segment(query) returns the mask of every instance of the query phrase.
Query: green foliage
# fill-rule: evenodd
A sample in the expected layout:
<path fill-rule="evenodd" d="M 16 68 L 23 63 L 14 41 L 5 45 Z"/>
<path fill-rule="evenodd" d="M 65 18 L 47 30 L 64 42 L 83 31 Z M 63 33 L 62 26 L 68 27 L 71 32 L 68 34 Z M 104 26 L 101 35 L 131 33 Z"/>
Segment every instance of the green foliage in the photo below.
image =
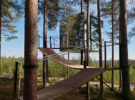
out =
<path fill-rule="evenodd" d="M 69 44 L 67 45 L 72 46 L 78 45 L 77 46 L 84 44 L 82 42 L 84 41 L 82 41 L 84 38 L 84 18 L 83 14 L 80 14 L 79 12 L 79 14 L 69 17 L 66 24 L 65 29 L 65 34 L 68 34 L 67 39 L 68 37 Z"/>
<path fill-rule="evenodd" d="M 59 64 L 49 60 L 48 64 L 49 62 L 49 77 L 53 77 L 62 78 L 60 77 L 66 78 L 67 76 L 67 67 L 63 66 Z M 38 71 L 38 76 L 42 77 L 40 76 L 42 76 L 42 71 L 43 69 L 42 64 L 42 60 L 39 60 L 38 62 L 39 66 Z M 72 75 L 79 71 L 80 70 L 77 70 L 70 68 L 70 75 Z M 75 61 L 74 60 L 74 62 L 75 62 Z"/>
<path fill-rule="evenodd" d="M 23 66 L 24 62 L 24 58 L 20 58 L 10 57 L 6 58 L 8 57 L 2 57 L 2 73 L 6 73 L 12 75 L 13 75 L 15 68 L 15 62 L 17 61 L 22 63 Z M 56 77 L 60 78 L 61 77 L 65 77 L 66 79 L 67 75 L 67 67 L 61 65 L 56 63 L 49 60 L 49 77 Z M 42 77 L 43 68 L 42 65 L 42 60 L 39 59 L 38 62 L 39 67 L 38 70 L 38 76 L 41 77 Z M 70 69 L 70 75 L 72 75 L 79 71 L 80 70 Z M 22 67 L 22 75 L 23 73 L 23 67 L 21 66 L 19 67 Z M 78 61 L 74 60 L 74 62 L 79 63 Z"/>
<path fill-rule="evenodd" d="M 94 41 L 94 44 L 98 44 L 99 42 L 99 35 L 98 22 L 98 18 L 91 14 L 90 17 L 90 35 L 91 33 L 90 38 L 90 42 L 93 43 Z M 103 21 L 101 19 L 101 28 L 103 28 Z"/>
<path fill-rule="evenodd" d="M 135 13 L 135 6 L 133 6 L 135 3 L 135 1 L 133 0 L 127 0 L 127 16 L 128 16 L 127 18 L 128 22 L 127 20 L 127 25 L 131 27 L 129 31 L 128 30 L 129 40 L 130 40 L 133 35 L 134 37 L 135 33 L 135 27 L 133 23 L 135 20 L 134 21 Z M 102 4 L 101 9 L 101 13 L 102 17 L 107 18 L 110 25 L 112 24 L 112 0 L 104 0 L 106 1 L 102 1 L 101 4 Z M 119 35 L 119 10 L 120 12 L 119 7 L 119 1 L 121 0 L 113 0 L 114 6 L 114 10 L 113 8 L 114 12 L 114 32 L 115 36 Z M 111 34 L 113 33 L 109 31 L 106 33 L 110 36 L 109 37 L 113 36 Z"/>
<path fill-rule="evenodd" d="M 60 77 L 66 78 L 67 76 L 67 67 L 63 66 L 59 64 L 49 60 L 49 77 L 62 78 Z M 13 75 L 13 74 L 15 67 L 15 63 L 16 61 L 24 63 L 22 62 L 24 62 L 24 58 L 20 58 L 10 57 L 6 58 L 8 57 L 2 57 L 2 73 L 6 73 L 12 75 Z M 134 83 L 135 81 L 135 61 L 130 61 L 129 59 L 130 73 L 130 79 L 131 83 Z M 104 82 L 111 82 L 111 71 L 107 71 L 103 74 L 104 80 Z M 38 70 L 38 76 L 41 77 L 42 77 L 42 71 L 43 69 L 42 64 L 42 60 L 39 59 L 38 62 L 39 67 Z M 114 74 L 114 83 L 117 84 L 119 83 L 119 73 L 118 69 L 117 72 L 115 69 Z M 99 62 L 95 61 L 94 61 L 90 59 L 90 66 L 97 67 L 99 67 Z M 70 75 L 72 75 L 80 71 L 75 69 L 70 68 Z M 119 67 L 119 62 L 117 61 L 114 62 L 114 67 Z M 107 67 L 111 67 L 111 61 L 110 61 L 108 62 L 107 63 Z M 78 60 L 71 60 L 74 62 L 79 64 L 81 62 Z M 22 75 L 23 73 L 23 67 L 22 69 Z M 96 79 L 95 81 L 97 81 Z"/>
<path fill-rule="evenodd" d="M 60 42 L 62 46 L 65 45 L 63 46 L 67 46 L 67 40 L 68 42 L 68 46 L 82 46 L 82 45 L 84 41 L 84 37 L 85 29 L 84 29 L 86 22 L 85 18 L 84 13 L 80 13 L 78 14 L 74 14 L 76 15 L 68 16 L 70 17 L 64 20 L 61 20 L 60 25 L 60 38 L 61 36 Z M 99 38 L 98 29 L 98 18 L 97 18 L 93 15 L 91 13 L 91 17 L 89 18 L 91 18 L 90 22 L 91 20 L 90 24 L 91 22 L 90 27 L 90 42 L 92 43 L 96 43 L 94 44 L 98 43 Z M 102 29 L 103 27 L 103 21 L 101 21 L 102 23 Z"/>
<path fill-rule="evenodd" d="M 70 16 L 71 16 L 74 10 L 73 10 L 75 5 L 79 4 L 78 3 L 78 0 L 47 0 L 47 23 L 48 29 L 52 30 L 56 29 L 57 25 L 60 20 L 64 20 L 68 18 Z M 39 13 L 43 15 L 44 13 L 44 0 L 39 0 Z"/>
<path fill-rule="evenodd" d="M 111 26 L 112 24 L 112 1 L 108 1 L 104 2 L 104 1 L 100 3 L 104 6 L 101 6 L 101 15 L 103 18 L 107 18 L 108 20 L 108 22 Z M 119 35 L 119 0 L 113 0 L 114 5 L 113 10 L 114 11 L 113 14 L 114 18 L 113 16 L 114 22 L 114 34 L 115 36 Z M 107 31 L 109 32 L 106 32 L 109 37 L 112 37 L 112 31 Z"/>
<path fill-rule="evenodd" d="M 18 0 L 3 0 L 1 1 L 2 5 L 2 10 L 1 12 L 2 16 L 1 20 L 2 20 L 1 24 L 2 22 L 2 35 L 8 38 L 5 39 L 9 40 L 17 38 L 16 34 L 18 31 L 16 30 L 16 26 L 14 24 L 18 19 L 19 18 L 21 17 L 21 12 L 22 8 L 17 1 Z"/>
<path fill-rule="evenodd" d="M 50 29 L 56 29 L 57 23 L 58 23 L 59 15 L 59 9 L 60 11 L 59 4 L 59 0 L 47 0 L 47 23 L 48 29 L 52 30 Z M 44 13 L 44 0 L 39 0 L 39 13 L 43 15 Z"/>
<path fill-rule="evenodd" d="M 15 67 L 15 63 L 16 61 L 21 62 L 23 62 L 24 59 L 22 58 L 8 57 L 9 58 L 5 57 L 2 57 L 1 61 L 2 61 L 1 67 L 2 69 L 2 73 L 7 73 L 12 75 L 14 71 Z"/>

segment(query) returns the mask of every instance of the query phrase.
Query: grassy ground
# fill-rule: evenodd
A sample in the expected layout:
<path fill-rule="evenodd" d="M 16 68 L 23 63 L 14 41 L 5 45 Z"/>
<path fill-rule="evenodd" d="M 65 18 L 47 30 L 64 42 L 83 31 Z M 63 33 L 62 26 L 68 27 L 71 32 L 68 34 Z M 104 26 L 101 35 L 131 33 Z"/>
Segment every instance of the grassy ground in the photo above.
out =
<path fill-rule="evenodd" d="M 104 89 L 104 92 L 103 97 L 99 97 L 99 89 L 96 87 L 93 86 L 89 89 L 91 89 L 90 92 L 91 100 L 122 100 L 121 97 L 121 95 L 117 93 L 115 93 L 107 89 Z M 0 82 L 0 100 L 13 100 L 13 80 L 1 79 Z M 55 100 L 85 100 L 85 86 L 84 86 L 71 92 L 70 93 L 63 96 Z M 41 84 L 42 86 L 41 82 L 43 81 L 39 80 L 38 83 L 38 88 L 40 88 L 42 87 Z M 135 93 L 132 93 L 132 99 L 130 100 L 135 100 Z M 21 89 L 23 89 L 23 84 L 20 86 L 22 86 Z M 24 90 L 21 90 L 21 95 L 23 94 L 22 91 Z"/>
<path fill-rule="evenodd" d="M 13 100 L 13 80 L 1 79 L 0 80 L 0 100 Z M 59 64 L 55 63 L 51 61 L 49 61 L 49 76 L 51 79 L 56 78 L 63 78 L 63 79 L 67 77 L 67 68 Z M 18 58 L 8 57 L 10 58 L 3 57 L 2 60 L 2 74 L 6 73 L 7 74 L 10 76 L 12 76 L 15 68 L 15 61 L 23 62 L 24 61 L 23 58 Z M 104 91 L 104 95 L 102 99 L 98 97 L 99 91 L 98 89 L 91 88 L 91 100 L 121 100 L 120 97 L 120 95 L 116 94 L 107 90 Z M 82 89 L 76 90 L 58 99 L 59 100 L 85 100 L 85 90 L 83 87 Z M 135 61 L 129 61 L 130 69 L 130 81 L 135 84 Z M 104 82 L 111 82 L 111 71 L 108 71 L 104 73 Z M 38 62 L 39 66 L 38 71 L 38 77 L 42 77 L 42 60 L 39 60 Z M 115 84 L 118 84 L 119 82 L 119 71 L 115 71 L 114 74 L 114 80 Z M 97 66 L 100 64 L 96 61 L 90 61 L 91 66 Z M 72 75 L 78 72 L 80 70 L 70 69 L 70 75 Z M 38 87 L 41 88 L 42 84 L 41 78 L 38 82 Z M 132 99 L 130 100 L 135 100 L 135 93 L 132 93 Z M 108 62 L 107 65 L 107 67 L 111 67 L 111 62 Z M 118 67 L 118 62 L 115 62 L 115 67 Z M 76 60 L 72 60 L 75 61 L 73 62 L 80 63 L 80 62 Z M 22 77 L 23 75 L 23 67 L 22 69 Z M 52 85 L 53 82 L 50 81 Z M 93 80 L 96 81 L 98 80 Z M 1 78 L 1 74 L 0 76 Z M 21 89 L 23 89 L 22 87 Z"/>
<path fill-rule="evenodd" d="M 9 80 L 4 79 L 0 80 L 0 100 L 13 100 L 13 80 Z"/>
<path fill-rule="evenodd" d="M 66 67 L 51 61 L 49 61 L 49 77 L 53 77 L 62 78 L 60 77 L 66 78 L 67 76 L 67 69 Z M 15 63 L 16 61 L 23 62 L 24 60 L 23 58 L 19 58 L 9 57 L 10 58 L 3 57 L 2 60 L 2 73 L 6 73 L 10 75 L 11 76 L 12 76 L 15 68 Z M 135 83 L 135 61 L 129 61 L 130 71 L 130 81 L 133 83 Z M 107 82 L 111 82 L 111 71 L 106 71 L 104 74 L 104 81 Z M 38 69 L 38 77 L 42 77 L 42 61 L 40 58 L 38 61 L 39 68 Z M 114 71 L 114 80 L 115 84 L 118 84 L 119 82 L 119 71 Z M 90 60 L 90 65 L 93 66 L 97 66 L 98 68 L 99 64 L 97 61 L 94 61 Z M 72 75 L 79 71 L 80 70 L 70 69 L 70 75 Z M 115 67 L 119 67 L 118 61 L 115 61 L 114 66 Z M 107 67 L 111 67 L 111 62 L 107 62 Z M 76 63 L 80 63 L 79 59 L 78 61 L 76 60 L 72 60 Z M 23 75 L 23 67 L 22 69 L 22 77 Z"/>
<path fill-rule="evenodd" d="M 90 96 L 91 100 L 122 100 L 119 94 L 117 94 L 109 90 L 106 89 L 105 88 L 104 93 L 102 97 L 99 97 L 99 89 L 98 89 L 91 87 L 90 94 Z M 74 91 L 73 92 L 66 95 L 55 100 L 85 100 L 85 95 L 86 97 L 85 92 L 85 88 L 81 88 L 81 89 Z"/>

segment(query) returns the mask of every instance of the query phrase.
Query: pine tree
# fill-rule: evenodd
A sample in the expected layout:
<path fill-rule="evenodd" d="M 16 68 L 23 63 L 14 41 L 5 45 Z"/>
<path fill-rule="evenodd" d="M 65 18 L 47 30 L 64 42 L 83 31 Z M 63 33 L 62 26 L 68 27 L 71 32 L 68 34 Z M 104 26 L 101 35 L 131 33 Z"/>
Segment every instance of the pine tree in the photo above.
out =
<path fill-rule="evenodd" d="M 135 18 L 135 6 L 133 6 L 135 3 L 135 1 L 133 0 L 127 0 L 128 2 L 127 6 L 132 6 L 131 9 L 127 8 L 127 12 L 128 20 L 127 18 L 128 23 L 126 24 L 131 25 L 132 25 L 131 31 L 130 29 L 128 33 L 129 38 L 128 39 L 130 39 L 130 37 L 134 36 L 135 34 L 134 29 L 135 31 L 135 26 L 131 24 L 135 21 L 134 16 Z M 114 37 L 117 37 L 119 34 L 119 11 L 120 7 L 119 9 L 120 0 L 113 0 L 113 12 L 114 10 L 113 15 L 113 23 L 114 21 L 113 25 L 113 29 Z M 102 11 L 101 13 L 102 17 L 106 18 L 107 20 L 108 18 L 108 23 L 111 24 L 112 24 L 112 0 L 107 0 L 109 1 L 105 0 L 102 0 L 101 4 L 102 3 L 101 9 Z M 108 31 L 107 34 L 108 36 L 112 38 L 112 32 Z M 130 5 L 129 3 L 130 1 Z"/>
<path fill-rule="evenodd" d="M 17 33 L 16 26 L 14 24 L 21 15 L 20 15 L 22 7 L 21 9 L 21 5 L 20 7 L 19 2 L 16 1 L 18 0 L 0 0 L 0 72 L 1 70 L 1 40 L 3 37 L 7 39 L 5 40 L 10 40 L 15 39 L 17 38 L 16 33 Z"/>
<path fill-rule="evenodd" d="M 37 30 L 38 26 L 37 28 L 38 20 L 38 0 L 25 0 L 25 49 L 24 56 L 25 54 L 24 63 L 24 93 L 23 100 L 37 100 L 37 66 L 38 68 L 37 63 Z"/>
<path fill-rule="evenodd" d="M 60 11 L 59 4 L 59 0 L 47 0 L 47 28 L 51 30 L 54 30 L 56 28 L 59 18 L 59 9 Z M 45 15 L 44 14 L 44 0 L 39 0 L 39 14 Z"/>
<path fill-rule="evenodd" d="M 120 67 L 122 71 L 122 92 L 123 100 L 131 100 L 130 95 L 130 87 L 129 72 L 128 57 L 128 47 L 127 32 L 127 0 L 120 0 Z"/>

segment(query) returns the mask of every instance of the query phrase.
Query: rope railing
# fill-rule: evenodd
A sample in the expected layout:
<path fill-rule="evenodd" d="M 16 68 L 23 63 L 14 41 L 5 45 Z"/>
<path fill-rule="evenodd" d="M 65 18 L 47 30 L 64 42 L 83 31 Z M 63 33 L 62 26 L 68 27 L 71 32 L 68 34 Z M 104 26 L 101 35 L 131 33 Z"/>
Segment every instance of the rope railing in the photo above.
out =
<path fill-rule="evenodd" d="M 68 54 L 68 52 L 79 50 L 82 50 L 86 48 L 78 47 L 76 48 L 75 48 L 71 50 L 67 50 L 67 52 L 61 53 L 59 53 L 52 55 L 44 57 L 43 56 L 43 60 L 49 60 L 49 57 L 54 57 L 58 55 L 64 55 Z"/>
<path fill-rule="evenodd" d="M 55 47 L 53 48 L 58 47 L 60 48 L 61 47 L 67 47 L 66 43 L 65 46 L 63 43 L 62 46 L 59 39 L 61 38 L 55 38 L 59 36 L 51 36 L 46 38 L 45 39 L 47 41 L 47 45 L 50 45 L 50 48 Z M 38 36 L 38 47 L 42 46 L 41 45 L 41 43 L 40 42 L 42 41 L 40 41 L 42 37 L 42 39 L 43 39 L 45 38 L 39 35 Z M 74 47 L 78 45 L 69 45 L 71 46 L 67 46 L 70 47 Z M 74 40 L 76 38 L 70 38 L 70 40 Z M 49 38 L 49 42 L 48 40 Z M 56 43 L 57 43 L 57 44 L 56 45 Z M 58 45 L 59 44 L 61 45 Z"/>
<path fill-rule="evenodd" d="M 79 50 L 84 50 L 88 48 L 90 48 L 90 46 L 86 47 L 79 46 L 75 48 L 70 50 L 66 50 L 68 51 L 63 53 L 56 53 L 58 54 L 52 55 L 44 57 L 43 56 L 43 60 L 48 60 L 50 58 L 48 57 L 53 57 L 58 56 L 56 55 L 59 54 L 60 55 L 64 55 L 68 54 L 68 52 L 71 52 Z M 112 45 L 107 45 L 110 46 Z M 119 44 L 118 42 L 117 44 Z M 103 45 L 103 47 L 104 47 L 104 46 Z M 107 46 L 106 45 L 106 47 L 107 47 Z"/>
<path fill-rule="evenodd" d="M 94 44 L 92 46 L 99 46 L 100 44 L 103 44 L 104 45 L 104 41 L 102 41 L 102 43 L 96 43 L 96 44 Z M 114 42 L 114 45 L 118 45 L 120 43 Z M 111 41 L 106 41 L 107 43 L 112 43 Z M 58 46 L 57 44 L 54 43 L 51 43 L 51 44 L 54 44 Z M 58 36 L 53 36 L 53 37 L 51 36 L 53 38 Z M 76 38 L 70 38 L 70 39 L 76 39 Z M 61 42 L 57 40 L 54 41 Z M 112 45 L 107 45 L 107 46 L 112 46 Z M 86 40 L 83 41 L 84 43 Z M 47 37 L 47 38 L 50 38 L 50 37 Z M 62 45 L 59 45 L 59 46 L 62 46 Z M 48 42 L 50 42 L 49 40 Z M 102 47 L 104 47 L 103 45 Z M 43 37 L 42 38 L 43 38 Z M 58 38 L 59 39 L 59 38 Z M 64 45 L 63 45 L 64 46 Z"/>
<path fill-rule="evenodd" d="M 51 36 L 52 39 L 55 39 L 54 43 L 51 42 L 51 41 L 47 41 L 47 44 L 52 44 L 50 45 L 50 48 L 54 47 L 51 45 L 58 46 L 59 48 L 62 48 L 62 47 L 67 47 L 67 50 L 66 50 L 67 52 L 64 53 L 58 53 L 59 55 L 65 55 L 68 54 L 68 52 L 78 51 L 77 50 L 84 50 L 84 49 L 90 48 L 91 46 L 96 46 L 94 47 L 94 50 L 99 48 L 100 44 L 102 44 L 102 47 L 105 47 L 104 44 L 105 41 L 102 41 L 101 43 L 95 43 L 96 44 L 90 45 L 90 46 L 84 48 L 84 45 L 81 46 L 77 46 L 75 45 L 73 49 L 68 49 L 69 48 L 74 46 L 69 46 L 67 47 L 67 45 L 59 45 L 60 43 L 59 44 L 56 44 L 56 42 L 55 41 L 60 42 L 60 41 L 56 40 L 56 38 L 59 39 L 59 36 Z M 50 55 L 50 56 L 43 57 L 43 60 L 48 60 L 49 59 L 49 57 L 55 57 L 56 55 Z M 111 41 L 106 41 L 106 43 L 113 43 Z M 42 36 L 38 35 L 39 38 L 44 38 L 44 37 L 42 37 Z M 115 42 L 114 45 L 118 45 L 119 43 Z M 83 44 L 86 42 L 86 40 L 83 41 Z M 108 46 L 112 46 L 112 45 L 106 45 L 107 48 Z M 70 39 L 75 39 L 75 38 L 70 38 Z M 47 37 L 47 38 L 50 38 L 50 37 Z M 51 42 L 51 43 L 50 42 Z"/>

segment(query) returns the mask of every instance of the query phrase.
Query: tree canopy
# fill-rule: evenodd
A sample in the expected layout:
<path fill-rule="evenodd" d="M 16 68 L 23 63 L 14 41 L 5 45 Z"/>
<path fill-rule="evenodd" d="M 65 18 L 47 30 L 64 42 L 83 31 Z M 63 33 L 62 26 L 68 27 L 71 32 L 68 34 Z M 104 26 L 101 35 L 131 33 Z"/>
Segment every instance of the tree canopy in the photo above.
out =
<path fill-rule="evenodd" d="M 60 8 L 59 7 L 59 0 L 47 0 L 47 23 L 48 29 L 55 29 L 57 25 L 59 16 L 59 12 Z M 44 3 L 44 0 L 39 0 L 39 12 L 40 14 L 44 14 L 44 5 L 43 7 Z"/>
<path fill-rule="evenodd" d="M 17 38 L 16 33 L 18 32 L 16 28 L 16 25 L 14 24 L 18 19 L 19 18 L 21 17 L 21 10 L 22 8 L 19 3 L 18 0 L 3 0 L 1 1 L 2 5 L 1 16 L 2 14 L 1 19 L 2 23 L 1 21 L 2 25 L 2 37 L 4 37 L 8 40 L 10 40 L 14 38 Z"/>
<path fill-rule="evenodd" d="M 133 6 L 135 3 L 135 1 L 131 0 L 126 0 L 128 1 L 127 8 L 128 23 L 128 26 L 130 26 L 129 30 L 130 29 L 129 31 L 128 29 L 128 36 L 130 37 L 134 35 L 135 35 L 135 31 L 133 30 L 135 30 L 135 26 L 133 24 L 134 20 L 135 22 L 134 16 L 135 18 L 135 6 Z M 101 9 L 102 11 L 101 13 L 102 17 L 107 18 L 110 25 L 112 22 L 112 18 L 111 20 L 112 16 L 112 0 L 105 0 L 104 2 L 104 0 L 100 3 L 102 3 Z M 119 0 L 113 0 L 114 4 L 114 10 L 113 8 L 114 12 L 114 35 L 117 36 L 118 36 L 119 32 L 119 10 L 120 12 L 119 7 Z M 107 33 L 109 36 L 110 38 L 112 33 L 110 31 L 109 30 Z"/>

